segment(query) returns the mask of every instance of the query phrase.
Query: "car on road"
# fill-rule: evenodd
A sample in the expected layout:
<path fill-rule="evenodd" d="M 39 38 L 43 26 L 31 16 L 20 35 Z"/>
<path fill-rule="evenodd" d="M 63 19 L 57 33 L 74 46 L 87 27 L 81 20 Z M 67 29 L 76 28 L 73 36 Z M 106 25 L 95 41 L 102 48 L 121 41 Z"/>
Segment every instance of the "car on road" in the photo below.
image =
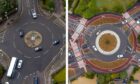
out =
<path fill-rule="evenodd" d="M 24 32 L 21 28 L 19 31 L 19 35 L 21 38 L 24 37 Z"/>
<path fill-rule="evenodd" d="M 36 52 L 42 51 L 43 48 L 40 46 L 38 47 L 37 47 L 33 50 Z"/>
<path fill-rule="evenodd" d="M 23 61 L 24 60 L 18 60 L 17 68 L 20 69 L 22 67 Z"/>
<path fill-rule="evenodd" d="M 60 44 L 60 40 L 55 40 L 53 43 L 54 46 Z"/>
<path fill-rule="evenodd" d="M 31 9 L 31 13 L 34 20 L 35 19 L 37 18 L 37 14 L 35 10 L 36 9 Z"/>
<path fill-rule="evenodd" d="M 99 35 L 101 31 L 100 30 L 96 32 L 96 35 Z"/>
<path fill-rule="evenodd" d="M 39 78 L 37 77 L 33 77 L 33 80 L 34 84 L 39 84 Z"/>
<path fill-rule="evenodd" d="M 123 58 L 124 57 L 123 54 L 120 54 L 116 56 L 119 58 Z"/>
<path fill-rule="evenodd" d="M 5 84 L 9 84 L 9 82 L 5 82 Z"/>
<path fill-rule="evenodd" d="M 95 45 L 94 45 L 91 47 L 95 50 L 93 51 L 98 51 Z"/>

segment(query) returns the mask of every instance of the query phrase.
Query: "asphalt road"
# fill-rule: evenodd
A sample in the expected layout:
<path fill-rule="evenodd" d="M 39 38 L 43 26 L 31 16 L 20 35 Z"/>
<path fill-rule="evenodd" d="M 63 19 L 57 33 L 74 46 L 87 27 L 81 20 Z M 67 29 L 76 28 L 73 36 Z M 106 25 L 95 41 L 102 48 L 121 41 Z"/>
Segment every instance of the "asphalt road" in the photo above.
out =
<path fill-rule="evenodd" d="M 60 25 L 53 22 L 58 18 L 54 17 L 55 16 L 47 17 L 42 13 L 38 7 L 38 1 L 36 0 L 21 0 L 21 4 L 22 8 L 19 19 L 7 29 L 4 38 L 4 42 L 0 44 L 0 48 L 3 50 L 11 57 L 15 56 L 24 61 L 22 69 L 18 70 L 16 70 L 15 75 L 13 79 L 6 80 L 10 82 L 10 84 L 23 84 L 23 83 L 29 76 L 33 77 L 38 71 L 41 72 L 42 72 L 45 68 L 50 63 L 54 56 L 56 56 L 60 50 L 60 49 L 64 44 L 64 40 L 63 36 L 65 33 L 65 29 Z M 44 47 L 43 48 L 43 51 L 38 52 L 34 52 L 34 48 L 28 48 L 23 39 L 19 37 L 18 30 L 21 29 L 25 31 L 25 33 L 26 33 L 33 30 L 37 31 L 42 34 L 43 40 L 43 41 L 40 46 Z M 38 17 L 37 19 L 33 19 L 30 11 L 31 9 L 35 9 L 37 11 Z M 56 46 L 53 46 L 52 43 L 54 40 L 58 40 L 58 39 L 60 40 L 60 44 Z M 31 79 L 30 81 L 32 81 Z M 30 84 L 29 82 L 28 84 Z"/>

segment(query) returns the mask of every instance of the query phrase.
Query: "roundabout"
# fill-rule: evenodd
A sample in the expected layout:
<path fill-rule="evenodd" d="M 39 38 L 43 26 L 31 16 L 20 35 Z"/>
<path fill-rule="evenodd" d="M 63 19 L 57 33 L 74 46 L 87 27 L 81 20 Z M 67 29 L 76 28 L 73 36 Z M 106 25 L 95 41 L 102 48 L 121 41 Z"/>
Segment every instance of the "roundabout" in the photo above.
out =
<path fill-rule="evenodd" d="M 60 24 L 55 25 L 54 21 L 58 19 L 54 16 L 53 15 L 50 17 L 49 18 L 44 15 L 38 15 L 38 18 L 34 19 L 32 17 L 29 13 L 28 15 L 28 11 L 32 9 L 26 6 L 23 8 L 23 12 L 19 19 L 18 19 L 16 23 L 14 23 L 7 28 L 4 35 L 4 39 L 3 43 L 0 44 L 1 49 L 9 56 L 9 58 L 13 57 L 17 57 L 18 59 L 23 60 L 23 65 L 21 69 L 15 69 L 14 79 L 9 79 L 5 80 L 10 82 L 10 84 L 24 84 L 24 82 L 31 78 L 33 78 L 36 74 L 37 76 L 37 72 L 43 73 L 43 72 L 45 69 L 50 63 L 54 57 L 58 56 L 59 52 L 60 54 L 62 50 L 61 49 L 64 44 L 64 38 L 62 37 L 65 33 L 65 31 L 64 26 L 63 26 Z M 61 43 L 57 46 L 53 46 L 53 44 L 52 44 L 54 40 L 59 40 Z M 35 48 L 37 47 L 42 47 L 42 51 L 36 52 L 35 53 Z M 20 37 L 19 31 L 22 30 L 24 31 L 24 36 L 22 37 Z M 22 3 L 27 4 L 26 1 L 22 0 L 21 2 L 24 2 Z M 34 4 L 28 3 L 29 4 L 33 5 L 33 7 L 35 7 Z M 29 82 L 25 84 L 31 84 L 30 80 Z M 44 78 L 40 80 L 44 82 Z M 39 12 L 38 8 L 34 8 L 38 10 Z M 37 1 L 33 2 L 36 3 L 37 3 Z M 29 1 L 32 2 L 34 1 Z"/>
<path fill-rule="evenodd" d="M 97 25 L 95 27 L 94 23 L 95 19 L 93 18 L 95 18 L 100 16 L 93 17 L 92 19 L 88 21 L 88 24 L 87 24 L 85 29 L 79 38 L 78 44 L 81 40 L 83 42 L 79 44 L 82 49 L 82 52 L 84 56 L 87 67 L 88 65 L 93 70 L 100 73 L 108 73 L 117 72 L 121 71 L 125 69 L 129 66 L 129 63 L 132 57 L 131 53 L 128 49 L 128 47 L 131 48 L 131 47 L 129 44 L 128 37 L 126 33 L 123 31 L 125 31 L 123 28 L 124 25 L 120 23 L 119 23 L 118 17 L 121 17 L 116 15 L 114 15 L 115 21 L 118 21 L 113 23 L 110 22 L 103 24 L 103 22 L 101 23 L 100 24 L 96 22 Z M 111 17 L 112 19 L 111 13 L 109 17 L 108 13 L 106 18 L 106 14 L 103 14 L 105 20 L 105 18 L 109 19 Z M 86 45 L 88 47 L 86 48 L 82 48 L 82 45 Z M 101 17 L 96 19 L 100 19 L 98 20 L 97 21 L 100 22 Z M 117 57 L 121 55 L 123 57 Z"/>

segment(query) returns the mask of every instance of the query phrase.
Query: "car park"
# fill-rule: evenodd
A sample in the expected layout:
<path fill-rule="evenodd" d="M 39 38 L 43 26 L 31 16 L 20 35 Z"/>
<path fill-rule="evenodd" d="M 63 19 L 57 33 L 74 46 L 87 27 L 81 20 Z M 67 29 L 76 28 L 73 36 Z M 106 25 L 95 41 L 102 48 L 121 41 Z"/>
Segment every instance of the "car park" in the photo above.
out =
<path fill-rule="evenodd" d="M 24 60 L 18 60 L 17 68 L 20 69 L 22 67 L 23 61 Z"/>
<path fill-rule="evenodd" d="M 19 35 L 21 38 L 24 37 L 24 32 L 21 28 L 19 31 Z"/>
<path fill-rule="evenodd" d="M 37 14 L 35 10 L 36 9 L 31 9 L 31 13 L 34 20 L 35 19 L 37 18 Z"/>
<path fill-rule="evenodd" d="M 59 40 L 55 40 L 53 43 L 54 46 L 59 44 L 61 42 Z"/>
<path fill-rule="evenodd" d="M 33 50 L 36 52 L 42 51 L 43 48 L 40 46 L 41 47 L 37 47 Z"/>

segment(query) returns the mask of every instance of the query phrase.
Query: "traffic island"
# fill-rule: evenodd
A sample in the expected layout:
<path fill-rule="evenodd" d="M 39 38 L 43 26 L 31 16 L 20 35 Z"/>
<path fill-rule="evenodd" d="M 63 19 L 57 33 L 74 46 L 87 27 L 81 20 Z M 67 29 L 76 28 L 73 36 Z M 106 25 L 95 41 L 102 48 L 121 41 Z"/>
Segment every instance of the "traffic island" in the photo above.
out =
<path fill-rule="evenodd" d="M 0 48 L 0 64 L 5 68 L 3 69 L 8 69 L 10 63 L 10 59 L 6 53 L 2 50 Z"/>
<path fill-rule="evenodd" d="M 105 55 L 111 55 L 117 52 L 120 47 L 120 39 L 117 33 L 113 31 L 109 30 L 106 30 L 102 32 L 97 36 L 95 43 L 97 48 L 99 52 Z"/>
<path fill-rule="evenodd" d="M 42 36 L 39 32 L 35 31 L 30 31 L 25 35 L 24 40 L 25 43 L 28 47 L 33 48 L 39 46 L 42 42 Z"/>

